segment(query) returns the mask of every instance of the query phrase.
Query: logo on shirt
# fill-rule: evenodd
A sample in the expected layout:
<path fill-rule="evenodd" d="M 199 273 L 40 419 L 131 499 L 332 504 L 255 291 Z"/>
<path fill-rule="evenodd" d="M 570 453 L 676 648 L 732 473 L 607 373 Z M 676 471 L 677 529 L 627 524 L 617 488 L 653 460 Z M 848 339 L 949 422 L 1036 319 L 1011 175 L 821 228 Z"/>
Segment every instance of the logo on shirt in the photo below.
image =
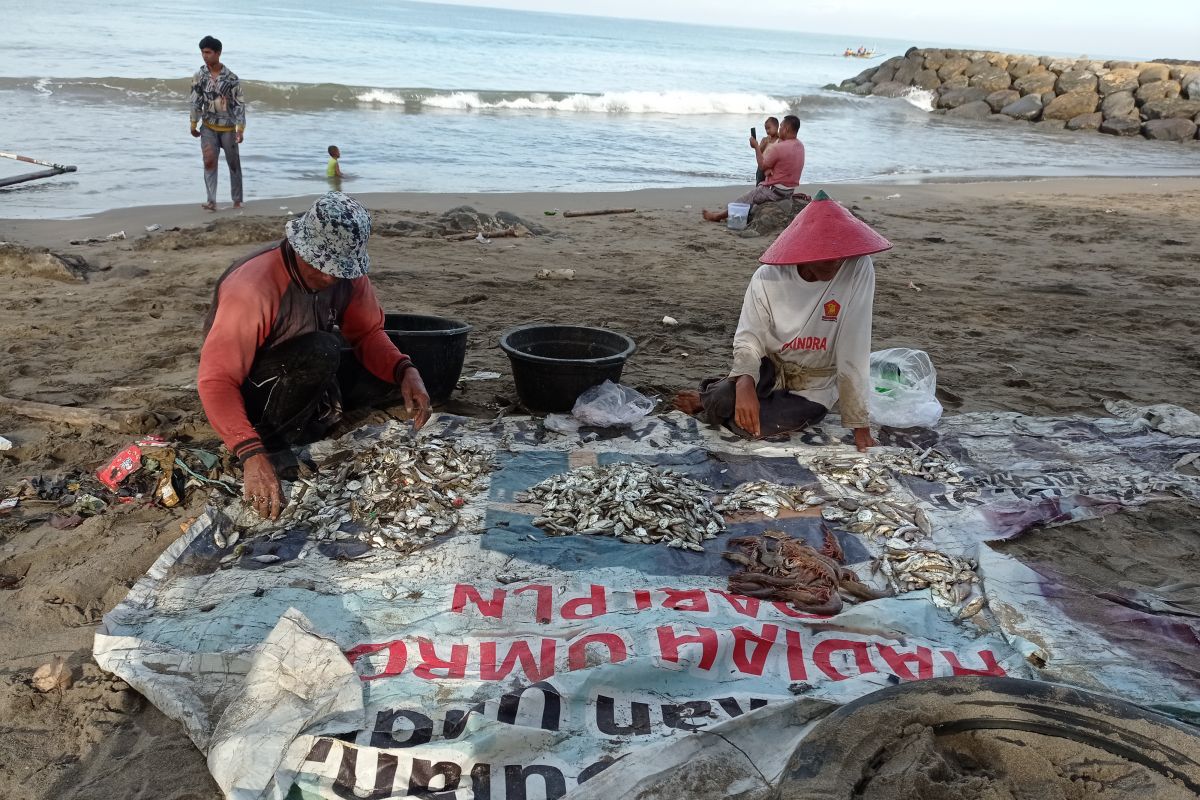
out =
<path fill-rule="evenodd" d="M 835 300 L 831 299 L 824 304 L 823 309 L 823 315 L 822 319 L 825 321 L 837 321 L 841 308 L 840 304 Z"/>
<path fill-rule="evenodd" d="M 827 351 L 827 337 L 804 336 L 800 336 L 781 346 L 781 351 L 785 352 L 790 350 L 803 351 Z"/>

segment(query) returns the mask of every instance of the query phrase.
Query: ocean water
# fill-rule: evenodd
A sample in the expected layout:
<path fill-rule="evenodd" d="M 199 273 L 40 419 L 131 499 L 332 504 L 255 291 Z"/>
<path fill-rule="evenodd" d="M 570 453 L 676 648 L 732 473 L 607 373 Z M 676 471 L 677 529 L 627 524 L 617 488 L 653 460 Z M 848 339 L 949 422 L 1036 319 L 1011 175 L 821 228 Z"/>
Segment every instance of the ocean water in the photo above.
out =
<path fill-rule="evenodd" d="M 928 114 L 930 95 L 916 90 L 906 99 L 857 98 L 821 89 L 920 42 L 878 40 L 865 42 L 824 35 L 695 26 L 403 2 L 293 0 L 274 2 L 211 0 L 198 4 L 66 0 L 26 8 L 8 28 L 0 55 L 0 150 L 78 166 L 78 173 L 0 190 L 0 217 L 75 216 L 121 206 L 204 200 L 198 141 L 189 136 L 187 100 L 191 74 L 202 65 L 196 43 L 206 33 L 224 41 L 223 61 L 241 77 L 250 108 L 242 158 L 247 200 L 322 191 L 327 145 L 340 146 L 346 191 L 580 191 L 752 183 L 755 163 L 746 138 L 769 115 L 799 114 L 807 152 L 805 183 L 1069 175 L 1200 174 L 1200 148 L 1083 134 L 1043 133 L 1022 124 L 956 122 Z M 872 45 L 882 54 L 874 61 L 842 58 L 843 48 Z M 0 178 L 31 169 L 0 159 Z M 228 203 L 228 177 L 222 162 L 219 202 Z"/>

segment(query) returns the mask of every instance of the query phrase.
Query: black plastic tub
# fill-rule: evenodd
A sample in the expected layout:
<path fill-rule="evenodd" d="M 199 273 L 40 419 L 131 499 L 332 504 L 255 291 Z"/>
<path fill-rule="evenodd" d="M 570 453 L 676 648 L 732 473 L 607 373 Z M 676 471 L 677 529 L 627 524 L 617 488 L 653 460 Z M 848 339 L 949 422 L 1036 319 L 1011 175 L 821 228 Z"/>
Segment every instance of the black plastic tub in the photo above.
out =
<path fill-rule="evenodd" d="M 598 328 L 562 325 L 528 325 L 511 329 L 501 336 L 500 345 L 510 359 L 517 393 L 522 405 L 528 410 L 538 412 L 570 412 L 579 395 L 589 388 L 609 380 L 619 382 L 625 362 L 636 349 L 635 341 L 622 334 Z"/>
<path fill-rule="evenodd" d="M 467 348 L 468 335 L 472 328 L 469 324 L 457 320 L 429 315 L 398 313 L 386 313 L 383 330 L 402 352 L 409 356 L 421 375 L 432 402 L 439 403 L 446 401 L 453 392 L 460 377 Z"/>

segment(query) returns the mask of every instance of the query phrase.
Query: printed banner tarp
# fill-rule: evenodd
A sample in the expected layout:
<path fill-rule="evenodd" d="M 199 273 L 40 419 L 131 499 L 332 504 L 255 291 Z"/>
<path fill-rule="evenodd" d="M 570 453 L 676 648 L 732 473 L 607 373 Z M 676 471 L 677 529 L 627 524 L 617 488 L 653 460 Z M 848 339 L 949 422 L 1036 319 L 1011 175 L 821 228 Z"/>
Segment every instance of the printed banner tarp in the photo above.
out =
<path fill-rule="evenodd" d="M 731 565 L 720 556 L 727 538 L 774 528 L 821 545 L 820 517 L 815 511 L 735 522 L 701 554 L 592 536 L 549 537 L 531 523 L 539 508 L 518 502 L 518 493 L 552 475 L 585 465 L 635 460 L 679 471 L 724 491 L 750 479 L 816 485 L 808 465 L 815 456 L 852 453 L 850 433 L 831 422 L 785 441 L 748 443 L 672 413 L 615 433 L 555 434 L 528 417 L 488 422 L 441 415 L 422 433 L 484 445 L 496 454 L 489 485 L 463 511 L 481 523 L 408 556 L 377 549 L 358 559 L 297 529 L 276 540 L 252 539 L 242 558 L 224 566 L 212 537 L 225 511 L 209 508 L 106 618 L 94 644 L 96 659 L 186 726 L 228 798 L 540 798 L 621 796 L 671 773 L 676 764 L 712 768 L 712 795 L 756 797 L 769 790 L 810 722 L 836 706 L 893 683 L 954 675 L 1004 675 L 1066 682 L 1184 715 L 1200 715 L 1200 620 L 1123 607 L 1106 616 L 1075 620 L 1060 601 L 1062 588 L 985 544 L 1040 525 L 1087 519 L 1159 498 L 1200 499 L 1200 480 L 1173 468 L 1181 454 L 1200 450 L 1200 439 L 1169 436 L 1135 419 L 1030 418 L 1015 414 L 969 414 L 946 418 L 935 431 L 881 433 L 885 447 L 936 448 L 964 465 L 966 480 L 950 486 L 901 476 L 893 494 L 922 504 L 933 522 L 932 547 L 976 560 L 990 609 L 965 622 L 934 606 L 928 590 L 847 606 L 833 618 L 803 614 L 786 605 L 726 592 Z M 839 533 L 848 565 L 867 576 L 878 546 L 855 534 Z M 366 428 L 313 449 L 314 458 L 371 444 L 382 431 Z M 267 565 L 252 558 L 267 552 L 281 559 Z"/>

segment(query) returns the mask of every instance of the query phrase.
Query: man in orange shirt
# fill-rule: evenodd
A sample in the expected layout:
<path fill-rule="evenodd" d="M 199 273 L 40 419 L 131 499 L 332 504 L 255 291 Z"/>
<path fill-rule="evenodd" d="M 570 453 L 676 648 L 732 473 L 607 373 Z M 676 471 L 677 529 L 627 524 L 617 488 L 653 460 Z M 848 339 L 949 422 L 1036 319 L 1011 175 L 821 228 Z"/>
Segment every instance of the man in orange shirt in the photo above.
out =
<path fill-rule="evenodd" d="M 366 370 L 378 380 L 397 387 L 417 429 L 430 418 L 430 400 L 419 372 L 383 331 L 384 315 L 367 274 L 370 263 L 366 247 L 371 228 L 370 214 L 356 200 L 340 192 L 327 192 L 304 215 L 287 222 L 285 239 L 234 264 L 219 279 L 206 323 L 197 386 L 206 416 L 227 447 L 243 463 L 245 499 L 265 518 L 277 519 L 283 506 L 282 490 L 269 453 L 320 438 L 342 415 L 342 388 L 339 372 L 348 376 L 348 384 L 357 380 L 353 372 Z M 353 347 L 353 354 L 342 355 L 343 342 Z"/>
<path fill-rule="evenodd" d="M 787 115 L 779 126 L 779 141 L 764 150 L 759 149 L 756 140 L 751 141 L 759 167 L 764 170 L 765 179 L 752 190 L 732 202 L 751 204 L 751 216 L 756 205 L 790 199 L 799 184 L 805 161 L 805 148 L 798 139 L 799 119 L 794 115 Z M 704 219 L 713 222 L 724 222 L 728 217 L 728 209 L 717 211 L 702 210 Z"/>

